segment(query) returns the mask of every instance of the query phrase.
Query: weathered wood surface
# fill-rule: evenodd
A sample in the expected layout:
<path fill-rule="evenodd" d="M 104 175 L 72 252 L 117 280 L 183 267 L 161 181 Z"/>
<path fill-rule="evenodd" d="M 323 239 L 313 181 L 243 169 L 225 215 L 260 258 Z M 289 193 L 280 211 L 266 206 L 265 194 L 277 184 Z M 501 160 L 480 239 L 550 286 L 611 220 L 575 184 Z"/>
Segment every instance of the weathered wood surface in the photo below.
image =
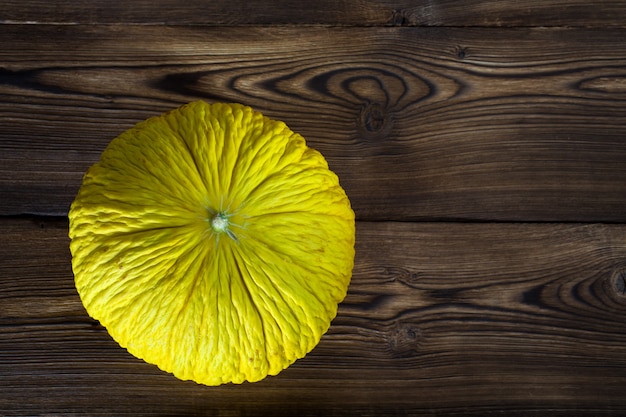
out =
<path fill-rule="evenodd" d="M 326 156 L 347 190 L 360 220 L 458 220 L 623 222 L 626 217 L 626 30 L 520 29 L 244 27 L 226 28 L 115 26 L 4 25 L 0 27 L 0 175 L 0 215 L 65 215 L 84 173 L 112 138 L 139 121 L 193 99 L 243 102 L 288 123 Z"/>
<path fill-rule="evenodd" d="M 171 415 L 327 415 L 622 416 L 626 414 L 626 125 L 626 1 L 397 0 L 296 2 L 289 0 L 268 1 L 150 0 L 23 1 L 5 0 L 0 11 L 0 416 L 33 415 Z M 127 354 L 84 311 L 73 284 L 65 216 L 83 175 L 111 139 L 137 122 L 193 99 L 242 102 L 288 123 L 326 156 L 352 201 L 357 217 L 357 256 L 352 285 L 329 332 L 313 352 L 276 377 L 258 383 L 210 388 L 183 382 Z"/>
<path fill-rule="evenodd" d="M 551 1 L 537 0 L 490 0 L 437 0 L 320 0 L 313 2 L 301 2 L 290 0 L 224 1 L 202 0 L 188 0 L 183 2 L 176 0 L 84 0 L 79 3 L 69 0 L 3 0 L 0 18 L 0 23 L 113 24 L 127 23 L 185 25 L 287 25 L 291 24 L 369 26 L 377 25 L 410 26 L 479 26 L 483 27 L 532 26 L 626 27 L 626 0 L 603 0 L 590 2 L 585 0 Z"/>
<path fill-rule="evenodd" d="M 66 220 L 0 220 L 5 242 L 0 247 L 0 389 L 0 411 L 7 415 L 43 414 L 176 415 L 391 415 L 395 414 L 524 415 L 618 415 L 626 409 L 623 387 L 626 381 L 626 225 L 499 224 L 359 222 L 357 228 L 357 257 L 353 280 L 348 295 L 327 335 L 313 352 L 286 371 L 261 383 L 209 388 L 180 381 L 127 354 L 112 341 L 104 329 L 86 315 L 72 283 Z"/>

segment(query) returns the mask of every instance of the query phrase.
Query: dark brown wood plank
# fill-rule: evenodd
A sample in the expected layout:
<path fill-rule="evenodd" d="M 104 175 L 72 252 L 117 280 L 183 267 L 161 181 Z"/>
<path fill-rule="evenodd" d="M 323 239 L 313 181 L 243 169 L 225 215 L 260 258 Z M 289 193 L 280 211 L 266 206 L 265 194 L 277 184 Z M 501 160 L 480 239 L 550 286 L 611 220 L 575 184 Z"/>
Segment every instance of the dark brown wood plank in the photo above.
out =
<path fill-rule="evenodd" d="M 9 415 L 57 414 L 72 415 L 212 415 L 227 412 L 237 415 L 503 415 L 619 416 L 626 412 L 626 398 L 622 394 L 626 378 L 626 225 L 387 223 L 357 223 L 357 256 L 352 285 L 329 332 L 309 355 L 279 375 L 255 384 L 209 388 L 178 380 L 130 356 L 110 339 L 105 330 L 87 316 L 73 287 L 66 220 L 29 219 L 0 219 L 3 241 L 0 250 L 0 412 Z"/>
<path fill-rule="evenodd" d="M 0 25 L 0 193 L 0 216 L 29 213 L 65 215 L 85 172 L 112 138 L 139 121 L 193 99 L 242 102 L 287 123 L 324 154 L 344 185 L 360 220 L 410 220 L 465 219 L 512 221 L 583 221 L 621 222 L 626 221 L 626 30 L 545 29 L 305 28 L 197 28 L 138 26 L 76 26 Z"/>
<path fill-rule="evenodd" d="M 491 1 L 471 0 L 461 2 L 452 0 L 325 0 L 313 2 L 301 2 L 290 0 L 266 0 L 253 2 L 241 0 L 190 0 L 183 2 L 175 0 L 135 0 L 131 2 L 118 0 L 83 0 L 78 7 L 74 0 L 32 1 L 4 0 L 1 23 L 122 24 L 133 23 L 148 24 L 223 25 L 276 25 L 307 24 L 365 26 L 380 25 L 429 26 L 568 26 L 591 27 L 624 27 L 626 23 L 626 2 L 622 0 L 605 0 L 592 2 L 581 0 L 571 0 L 556 2 L 537 0 L 516 1 L 512 0 Z"/>

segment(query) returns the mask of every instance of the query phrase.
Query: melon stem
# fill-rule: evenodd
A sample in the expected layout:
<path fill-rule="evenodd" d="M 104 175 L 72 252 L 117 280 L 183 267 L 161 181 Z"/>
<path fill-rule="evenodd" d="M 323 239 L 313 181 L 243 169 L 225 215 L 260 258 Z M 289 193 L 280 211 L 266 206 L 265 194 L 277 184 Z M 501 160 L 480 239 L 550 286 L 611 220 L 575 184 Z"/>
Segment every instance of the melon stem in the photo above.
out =
<path fill-rule="evenodd" d="M 211 222 L 211 226 L 213 230 L 217 233 L 222 233 L 227 231 L 228 230 L 229 222 L 227 216 L 222 213 L 218 213 L 212 218 Z"/>

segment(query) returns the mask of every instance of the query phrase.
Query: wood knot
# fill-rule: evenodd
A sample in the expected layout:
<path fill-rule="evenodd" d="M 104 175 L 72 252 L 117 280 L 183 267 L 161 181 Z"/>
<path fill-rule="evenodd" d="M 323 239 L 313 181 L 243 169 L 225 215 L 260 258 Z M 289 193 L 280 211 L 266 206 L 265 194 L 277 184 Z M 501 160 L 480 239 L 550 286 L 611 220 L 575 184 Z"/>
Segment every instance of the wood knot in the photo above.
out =
<path fill-rule="evenodd" d="M 395 9 L 391 11 L 391 15 L 387 23 L 388 25 L 397 26 L 408 27 L 417 26 L 418 23 L 416 15 L 409 10 L 403 9 Z"/>
<path fill-rule="evenodd" d="M 396 322 L 390 330 L 389 329 L 388 341 L 390 349 L 394 357 L 400 357 L 405 358 L 414 356 L 418 353 L 422 337 L 421 330 L 416 326 L 410 323 Z"/>
<path fill-rule="evenodd" d="M 459 46 L 456 48 L 455 49 L 455 54 L 458 59 L 462 60 L 466 58 L 467 56 L 467 50 L 465 47 Z"/>
<path fill-rule="evenodd" d="M 367 136 L 384 136 L 389 132 L 391 123 L 388 112 L 384 107 L 377 103 L 370 103 L 362 108 L 360 115 L 359 126 L 362 133 Z"/>
<path fill-rule="evenodd" d="M 620 270 L 615 273 L 612 281 L 612 285 L 613 289 L 617 295 L 621 296 L 626 297 L 626 270 Z"/>

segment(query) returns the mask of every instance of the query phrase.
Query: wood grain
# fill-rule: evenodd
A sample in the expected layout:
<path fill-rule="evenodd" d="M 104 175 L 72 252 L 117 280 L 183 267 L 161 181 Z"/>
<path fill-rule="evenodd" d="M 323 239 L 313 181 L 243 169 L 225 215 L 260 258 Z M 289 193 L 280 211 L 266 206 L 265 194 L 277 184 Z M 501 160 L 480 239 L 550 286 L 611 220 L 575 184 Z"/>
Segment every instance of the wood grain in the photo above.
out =
<path fill-rule="evenodd" d="M 26 1 L 4 0 L 0 9 L 0 393 L 0 416 L 48 415 L 183 416 L 242 415 L 303 416 L 624 416 L 626 412 L 626 87 L 626 0 L 583 1 L 323 0 L 311 3 L 288 0 L 142 0 Z M 329 332 L 311 353 L 277 376 L 253 385 L 206 387 L 179 380 L 129 355 L 85 312 L 73 284 L 65 216 L 85 173 L 113 137 L 137 122 L 194 99 L 243 102 L 290 125 L 326 156 L 352 201 L 357 217 L 357 256 L 352 285 Z"/>
<path fill-rule="evenodd" d="M 213 415 L 226 412 L 236 415 L 393 415 L 397 414 L 452 415 L 546 415 L 618 415 L 626 408 L 623 387 L 626 382 L 626 225 L 374 223 L 357 223 L 357 256 L 352 285 L 329 332 L 314 351 L 278 376 L 256 384 L 210 388 L 178 380 L 129 355 L 112 341 L 104 329 L 86 315 L 72 282 L 66 220 L 34 219 L 0 220 L 5 242 L 0 247 L 0 370 L 0 412 L 10 415 L 40 413 L 131 415 Z"/>
<path fill-rule="evenodd" d="M 325 155 L 348 192 L 359 220 L 468 220 L 622 222 L 626 219 L 626 87 L 626 30 L 551 29 L 516 29 L 245 27 L 228 28 L 194 27 L 35 25 L 1 25 L 0 30 L 0 184 L 0 215 L 40 214 L 64 216 L 80 184 L 82 174 L 112 138 L 139 121 L 193 99 L 242 102 L 286 122 Z"/>
<path fill-rule="evenodd" d="M 265 0 L 252 2 L 240 0 L 188 0 L 184 2 L 173 0 L 135 0 L 131 2 L 118 0 L 83 0 L 78 7 L 75 1 L 65 0 L 34 0 L 28 1 L 4 0 L 0 23 L 118 24 L 221 25 L 227 26 L 242 25 L 290 25 L 294 23 L 313 25 L 338 25 L 361 26 L 385 25 L 420 26 L 481 26 L 485 27 L 520 26 L 539 26 L 622 27 L 626 26 L 626 2 L 622 0 L 604 0 L 591 2 L 581 0 L 555 1 L 527 0 L 523 1 L 505 0 L 496 1 L 468 0 L 462 2 L 451 0 L 324 0 L 313 2 L 298 2 L 291 0 Z"/>

